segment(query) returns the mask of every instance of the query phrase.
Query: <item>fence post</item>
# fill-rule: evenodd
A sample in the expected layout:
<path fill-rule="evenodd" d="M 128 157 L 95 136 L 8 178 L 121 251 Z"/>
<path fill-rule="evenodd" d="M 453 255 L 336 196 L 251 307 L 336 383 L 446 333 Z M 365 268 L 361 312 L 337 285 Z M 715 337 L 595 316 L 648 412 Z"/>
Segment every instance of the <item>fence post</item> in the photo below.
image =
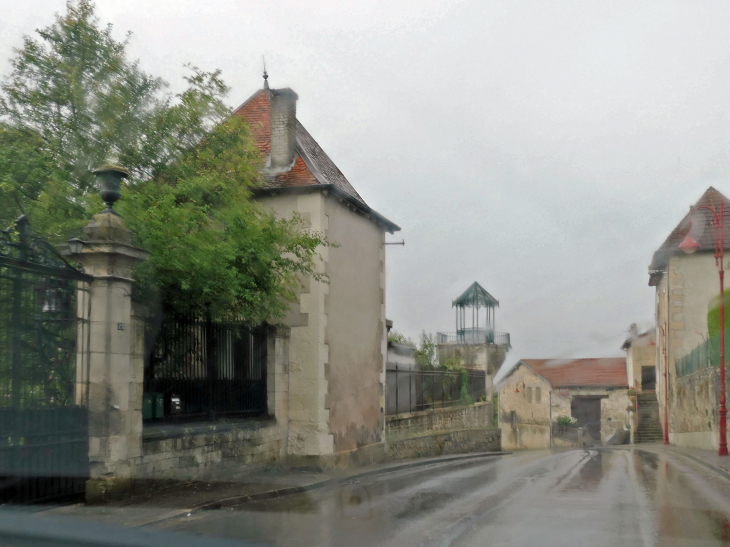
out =
<path fill-rule="evenodd" d="M 412 384 L 414 380 L 413 375 L 413 369 L 409 367 L 409 371 L 407 375 L 409 387 L 408 412 L 412 412 Z"/>
<path fill-rule="evenodd" d="M 398 364 L 396 361 L 395 366 L 395 383 L 396 391 L 395 389 L 396 409 L 396 415 L 400 414 L 399 413 L 399 407 L 398 386 Z"/>
<path fill-rule="evenodd" d="M 89 322 L 90 350 L 88 358 L 89 380 L 88 392 L 90 477 L 86 487 L 86 496 L 88 501 L 100 501 L 108 499 L 118 492 L 128 491 L 133 474 L 131 459 L 141 455 L 142 423 L 142 392 L 143 370 L 138 346 L 144 342 L 144 331 L 137 328 L 139 322 L 133 319 L 131 296 L 132 288 L 132 270 L 135 264 L 148 258 L 148 253 L 132 245 L 132 236 L 121 217 L 111 209 L 118 196 L 101 193 L 107 204 L 107 209 L 95 215 L 83 230 L 83 247 L 80 253 L 71 254 L 72 258 L 83 266 L 85 272 L 93 277 L 89 289 L 91 302 Z M 124 171 L 113 167 L 106 167 L 95 172 L 101 178 L 121 179 L 126 175 Z"/>

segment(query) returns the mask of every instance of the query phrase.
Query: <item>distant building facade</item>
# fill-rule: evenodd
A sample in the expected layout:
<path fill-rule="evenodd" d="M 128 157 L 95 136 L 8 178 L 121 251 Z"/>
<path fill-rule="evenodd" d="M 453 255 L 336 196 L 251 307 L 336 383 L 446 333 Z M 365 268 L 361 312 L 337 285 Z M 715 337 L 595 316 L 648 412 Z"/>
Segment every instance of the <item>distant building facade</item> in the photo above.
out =
<path fill-rule="evenodd" d="M 499 401 L 499 425 L 501 429 L 503 450 L 529 449 L 547 448 L 551 446 L 551 397 L 552 387 L 548 381 L 521 360 L 497 385 Z"/>
<path fill-rule="evenodd" d="M 576 426 L 584 429 L 587 434 L 587 440 L 596 444 L 606 444 L 613 435 L 627 440 L 630 429 L 629 407 L 631 403 L 628 393 L 626 362 L 625 358 L 591 358 L 587 359 L 522 359 L 498 385 L 503 447 L 514 448 L 537 448 L 550 446 L 551 425 L 561 416 L 574 417 L 577 421 Z"/>

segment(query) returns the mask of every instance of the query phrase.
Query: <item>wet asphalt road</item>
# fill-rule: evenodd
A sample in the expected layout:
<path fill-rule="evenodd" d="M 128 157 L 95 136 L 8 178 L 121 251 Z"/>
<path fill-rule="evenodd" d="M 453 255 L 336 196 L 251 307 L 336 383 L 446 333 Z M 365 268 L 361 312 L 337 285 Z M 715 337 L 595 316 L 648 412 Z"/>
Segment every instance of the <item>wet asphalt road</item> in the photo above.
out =
<path fill-rule="evenodd" d="M 236 508 L 201 513 L 170 521 L 162 527 L 172 530 L 234 538 L 280 546 L 412 546 L 583 545 L 587 546 L 620 545 L 723 545 L 730 541 L 730 481 L 680 456 L 629 449 L 602 450 L 576 449 L 562 452 L 536 451 L 454 464 L 444 464 L 376 476 L 317 491 L 270 500 L 249 503 Z"/>

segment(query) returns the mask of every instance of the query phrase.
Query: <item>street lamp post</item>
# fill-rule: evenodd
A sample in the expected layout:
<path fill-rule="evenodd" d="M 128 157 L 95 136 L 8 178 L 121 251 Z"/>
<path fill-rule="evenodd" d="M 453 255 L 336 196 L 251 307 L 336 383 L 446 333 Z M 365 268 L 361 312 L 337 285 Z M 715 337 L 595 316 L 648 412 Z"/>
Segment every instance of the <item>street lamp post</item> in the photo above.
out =
<path fill-rule="evenodd" d="M 720 388 L 719 429 L 719 448 L 718 455 L 723 456 L 728 456 L 726 432 L 727 427 L 726 420 L 727 413 L 726 406 L 725 367 L 725 314 L 724 291 L 724 204 L 721 199 L 718 209 L 704 205 L 693 208 L 690 214 L 697 209 L 708 209 L 714 216 L 715 258 L 719 273 L 720 287 Z M 696 240 L 688 233 L 678 247 L 686 253 L 693 253 L 701 247 Z"/>

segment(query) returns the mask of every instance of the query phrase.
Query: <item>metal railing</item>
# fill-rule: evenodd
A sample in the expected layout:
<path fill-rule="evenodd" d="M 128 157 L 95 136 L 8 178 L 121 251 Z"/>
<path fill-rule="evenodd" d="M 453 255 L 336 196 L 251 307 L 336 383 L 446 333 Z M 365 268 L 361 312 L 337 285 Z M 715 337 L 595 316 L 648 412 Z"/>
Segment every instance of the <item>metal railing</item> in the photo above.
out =
<path fill-rule="evenodd" d="M 553 422 L 551 425 L 552 431 L 552 437 L 561 439 L 577 443 L 579 443 L 582 431 L 583 430 L 576 425 L 564 425 Z"/>
<path fill-rule="evenodd" d="M 464 329 L 456 332 L 437 332 L 437 343 L 451 345 L 476 345 L 481 344 L 496 345 L 502 347 L 511 348 L 510 333 L 496 332 L 483 329 Z"/>
<path fill-rule="evenodd" d="M 676 374 L 679 378 L 690 374 L 700 369 L 719 366 L 720 335 L 717 335 L 701 343 L 686 355 L 675 359 Z M 730 328 L 725 330 L 725 342 L 727 348 L 730 341 Z"/>
<path fill-rule="evenodd" d="M 148 350 L 145 364 L 143 420 L 187 421 L 192 420 L 213 420 L 223 417 L 260 415 L 267 411 L 266 363 L 266 327 L 251 329 L 241 322 L 218 322 L 192 317 L 165 317 L 159 330 L 155 334 L 149 324 L 147 340 Z"/>
<path fill-rule="evenodd" d="M 386 370 L 386 414 L 390 415 L 448 407 L 480 401 L 486 397 L 486 380 L 484 371 L 438 370 L 415 370 L 396 363 L 388 363 Z M 465 393 L 462 392 L 463 379 L 467 380 Z"/>

